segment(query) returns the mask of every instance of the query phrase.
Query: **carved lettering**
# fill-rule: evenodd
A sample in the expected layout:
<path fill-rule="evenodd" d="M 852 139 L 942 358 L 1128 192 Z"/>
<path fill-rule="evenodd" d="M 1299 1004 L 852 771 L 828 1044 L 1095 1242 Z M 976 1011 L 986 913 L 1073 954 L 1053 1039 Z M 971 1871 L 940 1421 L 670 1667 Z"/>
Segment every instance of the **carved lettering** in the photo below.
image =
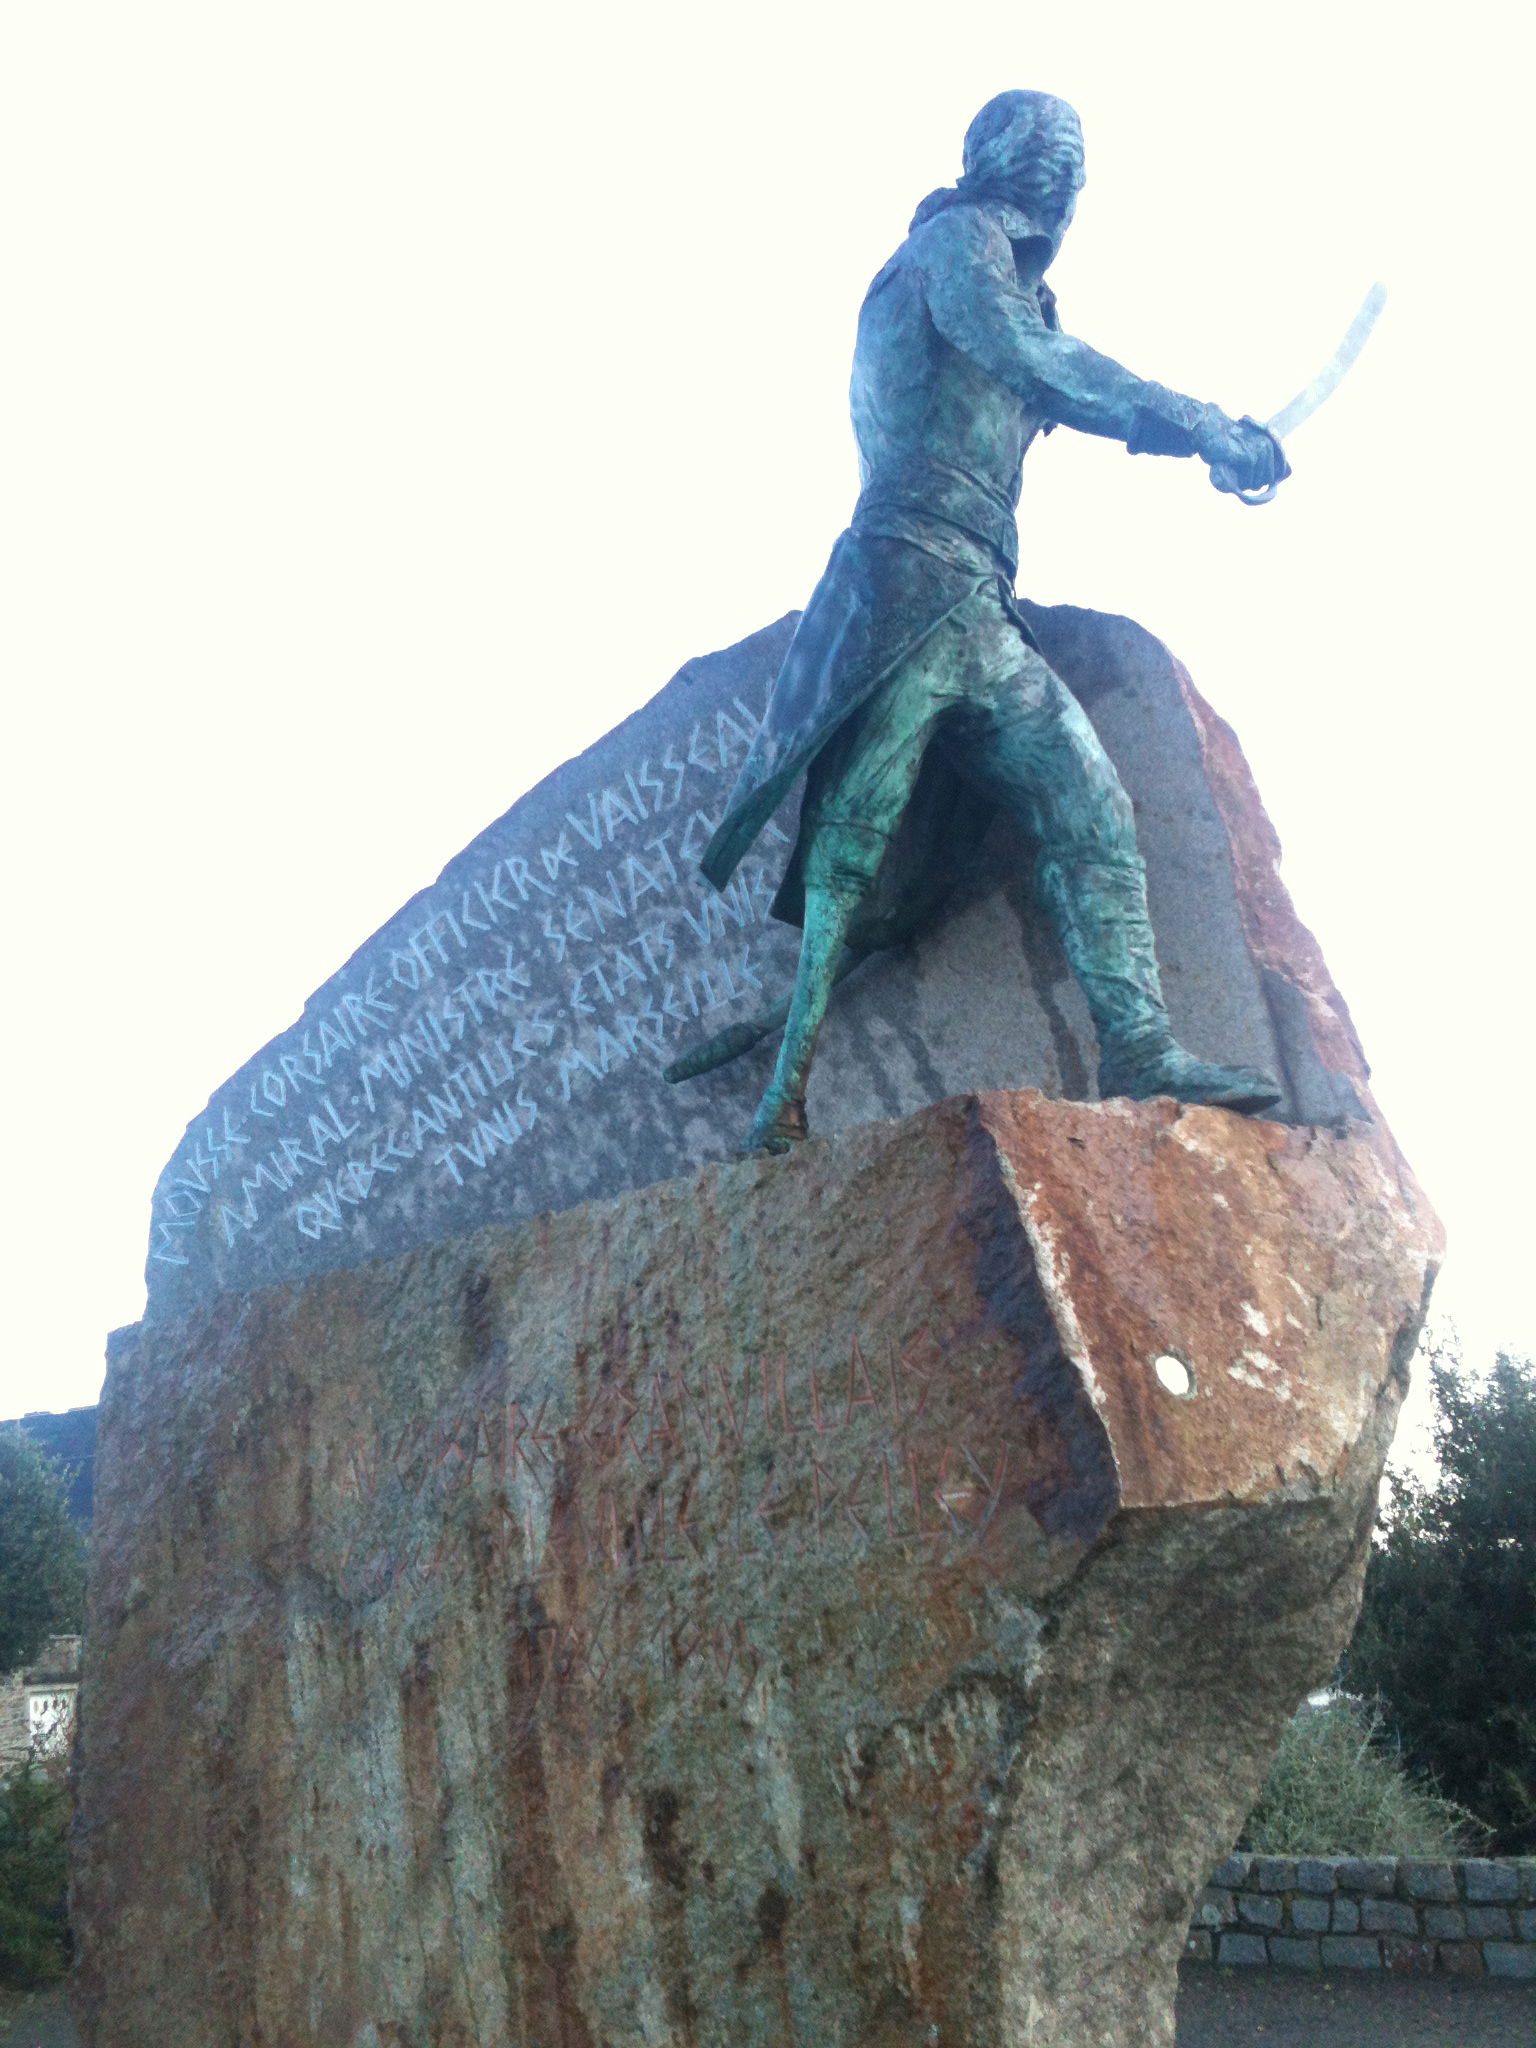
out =
<path fill-rule="evenodd" d="M 446 1194 L 468 1196 L 491 1168 L 514 1185 L 558 1169 L 570 1120 L 601 1113 L 598 1094 L 638 1068 L 654 1074 L 702 1018 L 757 1004 L 788 976 L 794 938 L 764 923 L 777 878 L 753 857 L 719 894 L 699 883 L 695 865 L 760 723 L 760 713 L 738 695 L 701 709 L 629 761 L 612 761 L 520 846 L 503 844 L 421 895 L 211 1107 L 160 1182 L 152 1225 L 151 1261 L 168 1271 L 217 1261 L 216 1286 L 253 1284 L 273 1269 L 253 1262 L 277 1232 L 296 1247 L 344 1237 L 347 1212 L 365 1204 L 377 1215 L 370 1243 L 388 1246 L 397 1227 L 409 1242 L 427 1205 Z M 739 1439 L 744 1391 L 713 1368 L 692 1397 L 711 1408 L 711 1429 Z M 833 1416 L 826 1372 L 819 1379 L 820 1430 L 847 1420 L 846 1389 Z M 745 939 L 761 932 L 774 953 L 772 978 Z"/>

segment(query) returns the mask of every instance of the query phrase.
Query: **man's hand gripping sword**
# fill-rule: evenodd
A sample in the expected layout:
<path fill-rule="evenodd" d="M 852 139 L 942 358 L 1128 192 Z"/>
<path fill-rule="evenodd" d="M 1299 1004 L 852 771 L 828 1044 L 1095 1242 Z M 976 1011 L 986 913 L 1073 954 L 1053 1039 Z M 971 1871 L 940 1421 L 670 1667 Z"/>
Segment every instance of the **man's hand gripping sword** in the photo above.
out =
<path fill-rule="evenodd" d="M 1387 299 L 1386 286 L 1378 281 L 1369 292 L 1337 350 L 1314 379 L 1275 415 L 1263 423 L 1246 418 L 1244 423 L 1262 428 L 1279 446 L 1326 401 L 1355 362 L 1371 332 Z M 1273 482 L 1257 492 L 1244 489 L 1233 471 L 1218 464 L 1211 469 L 1211 480 L 1216 489 L 1235 495 L 1244 505 L 1263 505 L 1275 497 L 1279 485 Z"/>

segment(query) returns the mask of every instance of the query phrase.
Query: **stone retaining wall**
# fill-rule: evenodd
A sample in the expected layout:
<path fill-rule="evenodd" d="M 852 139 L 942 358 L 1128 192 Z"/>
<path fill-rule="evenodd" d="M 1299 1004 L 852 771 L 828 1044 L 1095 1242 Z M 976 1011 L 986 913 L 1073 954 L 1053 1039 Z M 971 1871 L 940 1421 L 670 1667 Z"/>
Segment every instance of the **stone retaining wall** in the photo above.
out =
<path fill-rule="evenodd" d="M 1536 1859 L 1284 1858 L 1236 1853 L 1223 1862 L 1198 1897 L 1185 1952 L 1188 1959 L 1238 1966 L 1270 1965 L 1316 1972 L 1325 1969 L 1382 1969 L 1536 1979 Z"/>

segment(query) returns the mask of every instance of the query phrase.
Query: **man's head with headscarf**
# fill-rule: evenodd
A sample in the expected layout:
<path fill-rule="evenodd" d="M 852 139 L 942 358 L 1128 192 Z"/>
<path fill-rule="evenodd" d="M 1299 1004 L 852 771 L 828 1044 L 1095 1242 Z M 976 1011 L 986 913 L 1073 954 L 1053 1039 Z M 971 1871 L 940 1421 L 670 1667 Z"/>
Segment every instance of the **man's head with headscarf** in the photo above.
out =
<path fill-rule="evenodd" d="M 1050 94 L 1028 91 L 1009 91 L 995 97 L 982 108 L 968 128 L 963 145 L 964 188 L 1008 199 L 1049 230 L 1064 228 L 1083 182 L 1083 141 L 1077 114 L 1071 106 Z"/>
<path fill-rule="evenodd" d="M 949 204 L 979 200 L 1003 201 L 1028 217 L 1050 241 L 1053 254 L 1070 220 L 1084 179 L 1082 134 L 1076 111 L 1066 102 L 1046 93 L 1018 90 L 998 94 L 979 111 L 967 130 L 963 146 L 963 175 L 956 186 L 933 193 L 918 210 L 914 226 Z"/>

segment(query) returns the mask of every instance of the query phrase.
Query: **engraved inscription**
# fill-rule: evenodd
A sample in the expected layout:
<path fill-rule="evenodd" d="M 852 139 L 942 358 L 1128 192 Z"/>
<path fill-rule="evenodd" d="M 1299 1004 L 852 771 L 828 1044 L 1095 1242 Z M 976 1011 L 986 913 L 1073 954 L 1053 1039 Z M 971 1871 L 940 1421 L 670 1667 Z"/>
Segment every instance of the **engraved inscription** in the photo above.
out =
<path fill-rule="evenodd" d="M 504 1381 L 410 1427 L 390 1442 L 362 1434 L 339 1454 L 334 1582 L 345 1599 L 364 1604 L 401 1594 L 420 1599 L 474 1574 L 500 1588 L 531 1686 L 604 1680 L 647 1660 L 662 1674 L 699 1669 L 749 1679 L 761 1657 L 743 1620 L 712 1608 L 719 1589 L 755 1585 L 796 1559 L 851 1559 L 896 1545 L 924 1572 L 969 1560 L 1000 1571 L 991 1548 L 1000 1508 L 1016 1496 L 1016 1451 L 941 1416 L 933 1399 L 939 1351 L 926 1327 L 896 1339 L 854 1333 L 845 1353 L 806 1363 L 774 1355 L 636 1367 L 611 1376 L 592 1397 L 567 1407 L 550 1388 Z M 668 1620 L 640 1644 L 616 1627 L 627 1594 L 676 1581 L 668 1614 L 696 1612 L 698 1620 Z"/>
<path fill-rule="evenodd" d="M 150 1267 L 183 1268 L 211 1251 L 223 1285 L 235 1284 L 268 1242 L 319 1246 L 350 1231 L 360 1210 L 408 1214 L 498 1173 L 518 1174 L 529 1149 L 558 1155 L 561 1130 L 598 1110 L 605 1084 L 639 1064 L 659 1074 L 679 1039 L 763 1006 L 765 951 L 793 949 L 783 929 L 764 930 L 786 834 L 774 825 L 722 895 L 700 880 L 696 865 L 759 723 L 758 710 L 738 693 L 705 717 L 694 717 L 550 817 L 547 805 L 517 850 L 498 850 L 517 829 L 517 810 L 469 849 L 447 877 L 371 941 L 294 1027 L 217 1096 L 156 1188 Z"/>

